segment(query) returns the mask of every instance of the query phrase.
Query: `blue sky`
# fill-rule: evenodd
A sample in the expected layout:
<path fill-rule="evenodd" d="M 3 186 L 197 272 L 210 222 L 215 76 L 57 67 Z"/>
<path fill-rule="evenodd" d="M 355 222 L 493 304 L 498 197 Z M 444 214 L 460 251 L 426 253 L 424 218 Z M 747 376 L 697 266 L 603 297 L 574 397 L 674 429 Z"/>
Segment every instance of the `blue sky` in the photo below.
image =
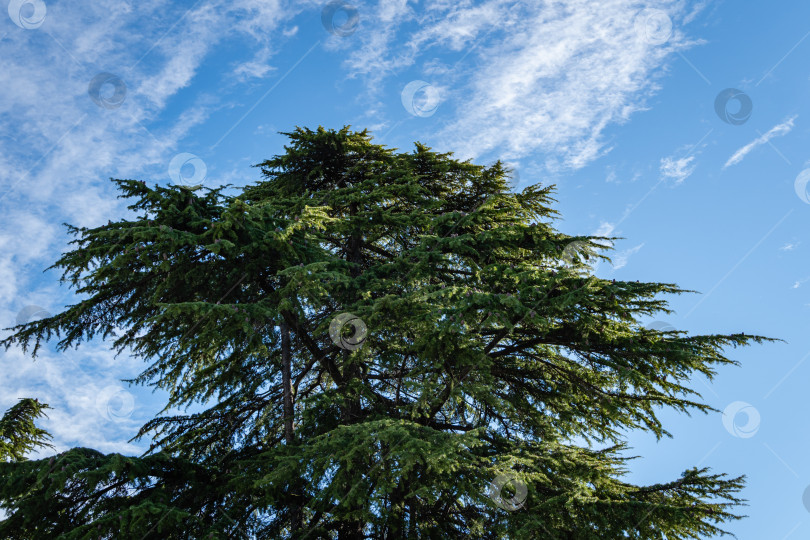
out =
<path fill-rule="evenodd" d="M 252 165 L 282 151 L 283 132 L 301 126 L 370 128 L 379 143 L 407 150 L 415 140 L 484 164 L 501 158 L 515 169 L 518 189 L 537 182 L 556 184 L 564 233 L 619 235 L 612 264 L 600 263 L 596 275 L 618 279 L 672 282 L 701 293 L 671 298 L 675 313 L 659 319 L 689 333 L 752 333 L 781 338 L 786 342 L 728 351 L 743 367 L 722 369 L 713 384 L 697 379 L 694 386 L 719 413 L 690 417 L 664 412 L 663 417 L 674 437 L 657 442 L 646 435 L 629 434 L 637 456 L 630 479 L 645 483 L 667 481 L 694 464 L 748 477 L 749 518 L 728 527 L 742 539 L 810 538 L 810 465 L 807 455 L 810 421 L 803 398 L 810 373 L 810 192 L 807 188 L 810 162 L 810 63 L 810 4 L 794 1 L 772 6 L 762 2 L 575 0 L 551 2 L 352 0 L 330 11 L 323 2 L 268 0 L 33 2 L 11 1 L 0 25 L 0 318 L 10 327 L 17 320 L 55 312 L 75 300 L 53 271 L 41 273 L 67 246 L 63 222 L 90 226 L 127 214 L 107 178 L 136 178 L 159 183 L 181 182 L 242 185 L 259 179 Z M 135 454 L 143 447 L 126 441 L 158 408 L 162 396 L 119 382 L 144 366 L 125 355 L 114 357 L 100 340 L 64 354 L 46 350 L 35 362 L 14 348 L 0 355 L 0 407 L 7 408 L 20 397 L 35 396 L 55 407 L 44 425 L 54 434 L 58 451 L 77 445 Z"/>

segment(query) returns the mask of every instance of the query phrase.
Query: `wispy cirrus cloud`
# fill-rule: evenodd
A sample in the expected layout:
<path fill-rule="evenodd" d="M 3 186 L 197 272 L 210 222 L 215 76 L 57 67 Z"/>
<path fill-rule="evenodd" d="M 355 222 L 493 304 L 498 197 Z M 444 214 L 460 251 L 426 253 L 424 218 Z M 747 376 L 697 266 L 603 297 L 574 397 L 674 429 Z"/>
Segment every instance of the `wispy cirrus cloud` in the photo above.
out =
<path fill-rule="evenodd" d="M 676 159 L 670 157 L 662 158 L 660 164 L 660 173 L 663 178 L 674 179 L 676 185 L 681 183 L 694 172 L 696 165 L 693 164 L 694 156 Z"/>
<path fill-rule="evenodd" d="M 620 269 L 627 265 L 631 256 L 639 252 L 643 247 L 645 243 L 641 243 L 641 244 L 625 250 L 619 252 L 611 258 L 612 260 L 613 268 L 616 270 Z"/>
<path fill-rule="evenodd" d="M 755 139 L 751 142 L 737 150 L 727 161 L 723 167 L 724 169 L 740 162 L 753 150 L 757 147 L 770 142 L 773 138 L 787 134 L 792 130 L 796 116 L 792 116 L 783 122 L 773 127 L 769 131 Z"/>
<path fill-rule="evenodd" d="M 783 251 L 791 251 L 795 249 L 802 242 L 786 242 L 782 247 L 778 248 Z"/>
<path fill-rule="evenodd" d="M 792 288 L 799 288 L 800 286 L 808 281 L 810 281 L 810 277 L 806 277 L 806 278 L 795 281 Z"/>
<path fill-rule="evenodd" d="M 612 234 L 615 228 L 615 224 L 609 222 L 601 221 L 599 227 L 594 231 L 593 236 L 608 236 Z"/>
<path fill-rule="evenodd" d="M 682 1 L 649 2 L 647 8 L 672 24 L 672 31 L 662 39 L 650 40 L 639 32 L 640 7 L 637 2 L 621 0 L 594 3 L 586 0 L 548 3 L 528 3 L 502 0 L 449 2 L 442 0 L 427 1 L 417 15 L 407 3 L 382 0 L 368 14 L 376 32 L 364 36 L 362 46 L 348 57 L 346 64 L 351 73 L 368 78 L 373 89 L 380 89 L 383 79 L 415 69 L 426 82 L 449 89 L 443 101 L 454 104 L 435 136 L 444 147 L 452 148 L 463 157 L 478 157 L 494 151 L 503 159 L 518 159 L 538 150 L 545 153 L 548 170 L 582 167 L 611 149 L 603 134 L 608 126 L 626 122 L 633 112 L 644 109 L 646 98 L 657 89 L 655 78 L 669 55 L 690 45 L 677 24 L 685 17 L 695 16 Z"/>

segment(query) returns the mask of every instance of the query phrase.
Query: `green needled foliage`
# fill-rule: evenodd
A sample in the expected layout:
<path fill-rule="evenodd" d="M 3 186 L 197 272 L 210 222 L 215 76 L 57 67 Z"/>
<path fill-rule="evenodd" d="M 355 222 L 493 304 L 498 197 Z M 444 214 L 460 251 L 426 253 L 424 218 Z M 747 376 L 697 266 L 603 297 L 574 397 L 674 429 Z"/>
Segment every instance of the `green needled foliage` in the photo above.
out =
<path fill-rule="evenodd" d="M 167 391 L 166 408 L 136 434 L 151 443 L 144 457 L 126 457 L 77 448 L 46 460 L 3 465 L 0 499 L 9 516 L 0 525 L 3 538 L 397 538 L 686 539 L 721 533 L 723 523 L 736 519 L 743 480 L 695 468 L 662 485 L 638 486 L 623 481 L 628 459 L 622 434 L 633 428 L 669 437 L 657 414 L 665 407 L 685 412 L 712 410 L 688 384 L 695 374 L 712 378 L 718 366 L 732 363 L 723 350 L 770 338 L 747 335 L 700 335 L 645 329 L 642 318 L 669 310 L 661 295 L 688 292 L 672 284 L 613 281 L 595 278 L 587 264 L 611 238 L 567 236 L 553 228 L 552 187 L 535 185 L 515 194 L 500 162 L 485 168 L 417 144 L 411 153 L 375 145 L 366 131 L 345 129 L 295 129 L 285 152 L 259 165 L 264 179 L 232 196 L 219 189 L 148 186 L 136 180 L 114 180 L 139 217 L 94 228 L 72 228 L 74 248 L 53 265 L 83 299 L 60 314 L 19 326 L 5 344 L 18 343 L 35 355 L 43 340 L 56 337 L 60 350 L 125 327 L 112 344 L 149 362 L 135 381 Z M 203 412 L 180 414 L 192 404 Z"/>
<path fill-rule="evenodd" d="M 26 398 L 21 400 L 7 411 L 0 420 L 0 463 L 9 462 L 18 462 L 26 460 L 25 455 L 35 448 L 42 447 L 53 447 L 47 442 L 51 437 L 48 432 L 36 426 L 35 421 L 39 418 L 45 416 L 45 410 L 50 407 L 46 404 L 40 403 L 35 399 Z"/>

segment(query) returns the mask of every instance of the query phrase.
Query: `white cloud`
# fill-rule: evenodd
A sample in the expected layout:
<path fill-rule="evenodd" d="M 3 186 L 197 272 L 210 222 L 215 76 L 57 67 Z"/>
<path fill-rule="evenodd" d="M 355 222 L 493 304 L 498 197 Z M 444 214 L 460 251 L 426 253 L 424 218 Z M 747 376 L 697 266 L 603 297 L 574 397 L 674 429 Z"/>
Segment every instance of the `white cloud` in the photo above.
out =
<path fill-rule="evenodd" d="M 781 123 L 776 125 L 767 132 L 746 145 L 737 150 L 728 160 L 723 167 L 724 169 L 740 162 L 745 158 L 747 154 L 757 147 L 764 144 L 769 143 L 772 138 L 784 135 L 788 133 L 792 130 L 796 116 L 794 116 Z"/>
<path fill-rule="evenodd" d="M 611 257 L 613 268 L 616 270 L 623 268 L 628 262 L 631 256 L 638 252 L 645 245 L 643 243 L 631 248 L 622 251 Z"/>
<path fill-rule="evenodd" d="M 693 173 L 696 166 L 692 164 L 695 156 L 689 156 L 691 157 L 675 159 L 671 157 L 666 157 L 661 159 L 660 170 L 662 177 L 675 180 L 676 185 L 681 183 Z"/>
<path fill-rule="evenodd" d="M 779 249 L 783 251 L 791 251 L 795 249 L 801 242 L 789 242 L 787 243 L 781 247 Z"/>
<path fill-rule="evenodd" d="M 608 236 L 612 234 L 615 228 L 615 224 L 609 223 L 611 222 L 606 222 L 602 221 L 597 229 L 593 234 L 595 236 Z"/>
<path fill-rule="evenodd" d="M 656 89 L 653 79 L 670 53 L 688 46 L 676 22 L 686 11 L 683 2 L 665 1 L 650 3 L 649 7 L 665 10 L 674 21 L 674 31 L 667 42 L 656 45 L 640 37 L 633 20 L 639 12 L 638 4 L 630 0 L 595 2 L 584 0 L 550 3 L 525 3 L 500 0 L 451 2 L 442 0 L 422 3 L 418 16 L 403 2 L 391 3 L 381 0 L 376 11 L 363 14 L 371 19 L 374 31 L 361 34 L 362 46 L 349 56 L 347 64 L 353 74 L 368 77 L 370 87 L 380 91 L 382 79 L 410 68 L 424 69 L 428 64 L 435 79 L 427 81 L 452 88 L 453 111 L 443 111 L 445 123 L 436 136 L 443 147 L 453 148 L 460 157 L 477 157 L 495 150 L 503 159 L 518 159 L 538 150 L 548 154 L 548 169 L 580 168 L 611 149 L 602 136 L 608 125 L 625 122 L 633 112 L 644 108 L 645 98 Z M 437 55 L 449 51 L 441 60 L 446 69 L 438 69 Z M 376 106 L 370 106 L 370 114 L 376 113 Z"/>
<path fill-rule="evenodd" d="M 810 277 L 806 277 L 808 278 L 801 279 L 796 281 L 793 286 L 794 289 L 798 288 L 803 284 L 808 281 L 810 281 Z"/>

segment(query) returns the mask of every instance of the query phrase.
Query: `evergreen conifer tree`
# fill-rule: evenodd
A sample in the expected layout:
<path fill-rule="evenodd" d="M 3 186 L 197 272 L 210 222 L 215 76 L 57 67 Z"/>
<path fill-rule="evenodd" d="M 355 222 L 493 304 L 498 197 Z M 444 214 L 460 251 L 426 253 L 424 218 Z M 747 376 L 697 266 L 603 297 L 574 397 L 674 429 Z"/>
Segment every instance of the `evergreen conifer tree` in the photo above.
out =
<path fill-rule="evenodd" d="M 770 339 L 746 334 L 700 335 L 644 328 L 641 319 L 670 310 L 661 295 L 689 292 L 673 284 L 596 279 L 588 265 L 612 239 L 562 234 L 553 227 L 552 186 L 535 185 L 514 193 L 501 162 L 486 168 L 418 144 L 408 153 L 374 144 L 368 133 L 341 129 L 295 129 L 284 152 L 260 164 L 262 180 L 230 195 L 227 188 L 150 187 L 137 180 L 114 180 L 138 216 L 91 228 L 72 228 L 74 248 L 54 263 L 82 299 L 57 315 L 18 326 L 4 344 L 18 343 L 33 354 L 50 338 L 63 350 L 99 335 L 149 363 L 134 381 L 164 390 L 167 407 L 137 433 L 150 447 L 140 458 L 75 448 L 48 459 L 0 464 L 0 503 L 8 515 L 0 524 L 2 538 L 413 538 L 670 539 L 701 538 L 721 532 L 723 523 L 736 519 L 743 479 L 692 467 L 676 479 L 642 487 L 622 480 L 628 466 L 623 433 L 633 429 L 669 436 L 658 415 L 662 407 L 687 412 L 712 410 L 689 385 L 695 374 L 712 378 L 718 366 L 733 364 L 723 349 Z M 183 413 L 184 407 L 202 404 L 202 412 Z"/>

